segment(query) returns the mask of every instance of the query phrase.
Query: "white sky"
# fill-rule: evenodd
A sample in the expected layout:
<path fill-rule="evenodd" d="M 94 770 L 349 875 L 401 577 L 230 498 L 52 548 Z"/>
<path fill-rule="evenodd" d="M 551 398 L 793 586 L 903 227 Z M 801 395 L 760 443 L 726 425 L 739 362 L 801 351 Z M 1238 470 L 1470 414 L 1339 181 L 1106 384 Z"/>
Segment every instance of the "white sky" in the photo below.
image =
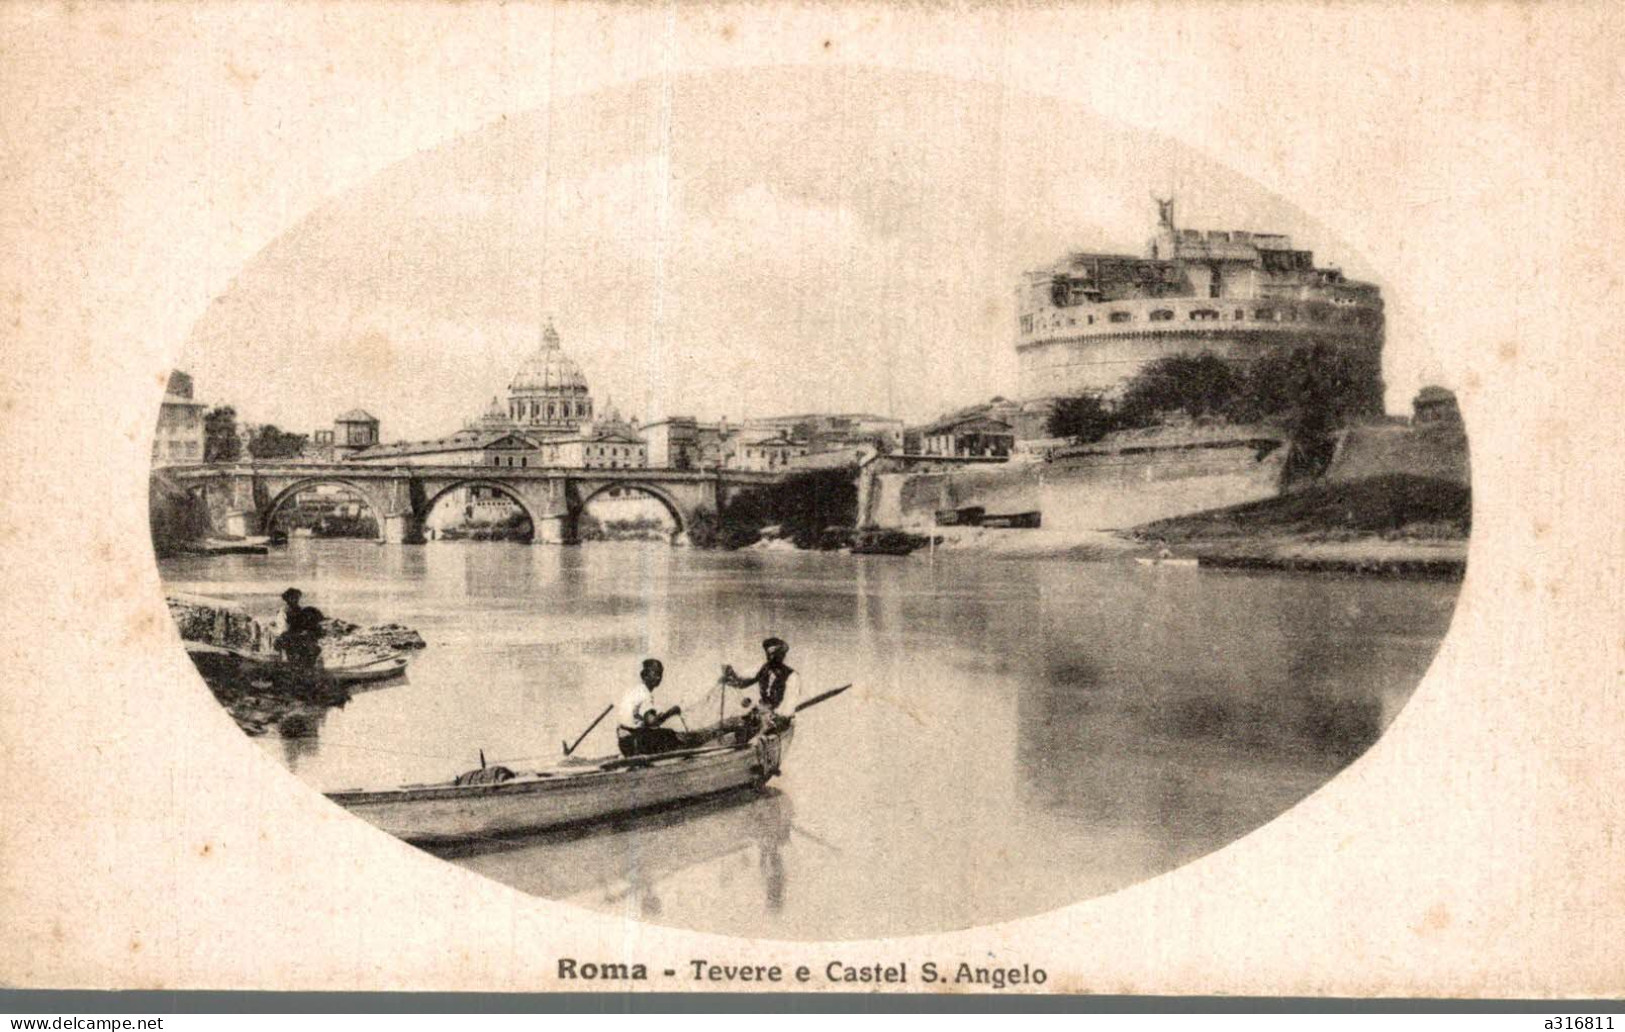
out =
<path fill-rule="evenodd" d="M 408 159 L 314 211 L 256 256 L 198 322 L 183 359 L 205 402 L 236 404 L 241 418 L 308 432 L 355 405 L 381 417 L 385 440 L 441 435 L 482 410 L 535 343 L 542 311 L 552 313 L 567 351 L 582 364 L 601 407 L 612 398 L 625 415 L 693 414 L 734 419 L 804 410 L 868 410 L 918 421 L 955 406 L 1015 391 L 1012 299 L 1018 274 L 1076 248 L 1139 251 L 1155 220 L 1150 194 L 1177 193 L 1182 226 L 1286 232 L 1356 277 L 1386 280 L 1297 209 L 1182 146 L 1104 121 L 1079 106 L 931 75 L 838 68 L 723 72 L 611 89 L 512 117 Z M 1398 300 L 1390 295 L 1386 367 L 1390 409 L 1403 410 L 1429 368 Z"/>

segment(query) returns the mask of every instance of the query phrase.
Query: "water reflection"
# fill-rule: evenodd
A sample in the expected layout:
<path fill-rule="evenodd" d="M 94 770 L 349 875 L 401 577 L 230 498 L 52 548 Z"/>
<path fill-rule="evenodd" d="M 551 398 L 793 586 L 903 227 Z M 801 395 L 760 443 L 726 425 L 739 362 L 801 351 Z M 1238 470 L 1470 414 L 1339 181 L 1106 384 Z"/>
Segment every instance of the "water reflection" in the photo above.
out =
<path fill-rule="evenodd" d="M 319 790 L 442 780 L 477 764 L 479 754 L 518 769 L 546 764 L 634 680 L 642 656 L 666 661 L 665 699 L 685 705 L 706 696 L 722 664 L 752 661 L 764 636 L 788 638 L 803 697 L 851 681 L 856 689 L 803 715 L 777 791 L 576 836 L 556 836 L 453 855 L 453 861 L 530 892 L 676 925 L 753 936 L 844 938 L 936 931 L 1028 915 L 1124 886 L 1195 858 L 1269 821 L 1324 782 L 1374 742 L 1416 686 L 1449 622 L 1454 584 L 1243 574 L 1173 573 L 1131 565 L 793 553 L 710 553 L 655 545 L 599 544 L 567 549 L 504 544 L 438 544 L 416 548 L 341 541 L 299 541 L 269 556 L 164 561 L 171 588 L 225 596 L 269 615 L 287 584 L 299 584 L 324 611 L 358 623 L 401 622 L 420 630 L 429 647 L 413 655 L 408 682 L 365 694 L 270 748 Z M 612 733 L 602 727 L 581 746 L 586 754 L 613 752 Z"/>
<path fill-rule="evenodd" d="M 728 906 L 746 906 L 777 914 L 784 908 L 789 882 L 783 854 L 794 828 L 793 805 L 787 793 L 771 787 L 766 792 L 748 789 L 651 814 L 598 824 L 585 829 L 545 833 L 431 850 L 472 870 L 491 875 L 528 893 L 625 910 L 633 917 L 655 919 L 665 910 L 664 896 L 688 891 L 675 883 L 680 876 L 709 868 L 756 875 L 753 879 L 733 879 Z"/>
<path fill-rule="evenodd" d="M 288 714 L 274 725 L 277 737 L 281 744 L 283 761 L 290 769 L 297 772 L 301 760 L 316 754 L 320 730 L 326 719 L 326 710 L 304 709 Z"/>

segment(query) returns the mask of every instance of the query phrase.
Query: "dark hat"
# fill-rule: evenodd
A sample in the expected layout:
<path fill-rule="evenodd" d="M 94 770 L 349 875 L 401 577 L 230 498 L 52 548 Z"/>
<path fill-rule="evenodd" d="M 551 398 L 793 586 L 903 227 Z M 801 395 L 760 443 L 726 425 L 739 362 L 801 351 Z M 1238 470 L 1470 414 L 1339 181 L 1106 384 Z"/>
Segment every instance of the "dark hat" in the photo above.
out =
<path fill-rule="evenodd" d="M 643 660 L 641 669 L 646 672 L 652 670 L 663 673 L 663 665 L 661 661 L 657 659 L 650 658 Z"/>
<path fill-rule="evenodd" d="M 302 593 L 298 588 L 290 587 L 283 592 L 281 596 L 284 601 L 295 601 L 302 597 Z"/>
<path fill-rule="evenodd" d="M 770 650 L 788 648 L 787 642 L 774 636 L 763 640 L 762 645 L 765 650 Z"/>

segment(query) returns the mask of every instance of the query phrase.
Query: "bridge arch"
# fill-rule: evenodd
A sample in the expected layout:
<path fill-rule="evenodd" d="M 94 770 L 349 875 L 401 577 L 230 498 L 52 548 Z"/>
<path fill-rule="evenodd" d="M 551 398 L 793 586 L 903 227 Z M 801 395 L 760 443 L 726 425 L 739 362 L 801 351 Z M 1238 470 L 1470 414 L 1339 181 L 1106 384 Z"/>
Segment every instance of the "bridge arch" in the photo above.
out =
<path fill-rule="evenodd" d="M 438 504 L 453 492 L 473 488 L 485 488 L 499 493 L 517 506 L 530 522 L 533 542 L 541 538 L 541 523 L 537 514 L 513 485 L 498 479 L 483 477 L 471 477 L 466 479 L 456 480 L 437 490 L 426 498 L 416 516 L 420 525 L 425 525 Z"/>
<path fill-rule="evenodd" d="M 568 518 L 568 533 L 570 540 L 579 540 L 579 518 L 585 513 L 590 502 L 607 491 L 617 489 L 634 491 L 652 498 L 661 503 L 674 522 L 672 534 L 674 540 L 688 530 L 690 521 L 682 507 L 670 493 L 653 483 L 642 480 L 623 480 L 615 479 L 598 484 L 587 491 L 571 506 Z"/>
<path fill-rule="evenodd" d="M 266 533 L 270 533 L 281 510 L 298 495 L 314 487 L 332 485 L 341 487 L 358 497 L 370 512 L 378 529 L 379 541 L 385 540 L 386 509 L 371 493 L 352 480 L 333 475 L 317 475 L 298 479 L 278 492 L 267 506 L 260 523 Z"/>

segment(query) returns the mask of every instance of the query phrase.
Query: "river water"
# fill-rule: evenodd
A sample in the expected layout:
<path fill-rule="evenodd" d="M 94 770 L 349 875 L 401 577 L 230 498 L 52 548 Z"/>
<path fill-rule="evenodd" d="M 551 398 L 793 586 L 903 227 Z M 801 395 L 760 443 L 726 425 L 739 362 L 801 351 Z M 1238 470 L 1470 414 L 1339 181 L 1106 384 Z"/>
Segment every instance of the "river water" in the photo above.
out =
<path fill-rule="evenodd" d="M 855 689 L 802 715 L 784 775 L 769 790 L 576 834 L 540 836 L 447 855 L 450 861 L 531 893 L 659 923 L 755 937 L 850 938 L 949 930 L 1042 912 L 1165 872 L 1250 832 L 1324 783 L 1374 741 L 1416 687 L 1448 626 L 1458 587 L 1449 583 L 1199 571 L 1112 563 L 993 559 L 963 554 L 894 558 L 794 552 L 708 552 L 643 543 L 550 547 L 495 543 L 385 546 L 359 541 L 298 539 L 272 555 L 163 560 L 166 587 L 232 599 L 269 617 L 289 584 L 330 615 L 363 624 L 399 622 L 420 630 L 429 646 L 413 656 L 407 680 L 360 694 L 320 720 L 255 739 L 319 790 L 440 780 L 478 765 L 478 755 L 514 766 L 549 764 L 590 719 L 633 684 L 644 655 L 666 662 L 662 703 L 705 700 L 723 662 L 754 671 L 764 636 L 787 638 L 802 697 L 851 681 Z M 608 720 L 581 748 L 588 754 L 615 751 Z"/>

